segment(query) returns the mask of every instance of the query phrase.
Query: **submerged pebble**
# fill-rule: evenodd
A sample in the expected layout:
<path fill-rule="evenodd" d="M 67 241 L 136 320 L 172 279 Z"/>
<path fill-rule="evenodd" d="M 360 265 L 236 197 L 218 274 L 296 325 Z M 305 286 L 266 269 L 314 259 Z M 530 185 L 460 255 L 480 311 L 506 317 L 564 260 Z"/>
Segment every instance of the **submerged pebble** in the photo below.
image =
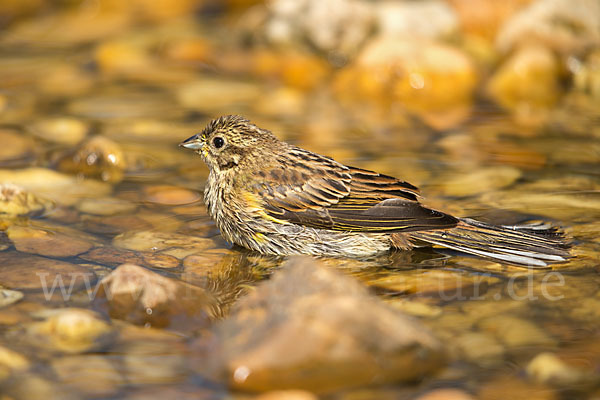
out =
<path fill-rule="evenodd" d="M 29 215 L 34 215 L 43 214 L 44 212 L 53 208 L 53 202 L 36 196 L 20 187 L 11 183 L 0 183 L 0 215 L 8 216 Z"/>
<path fill-rule="evenodd" d="M 585 370 L 568 364 L 561 360 L 556 354 L 546 352 L 539 354 L 532 359 L 526 367 L 526 371 L 529 377 L 535 381 L 552 385 L 567 386 L 579 385 L 587 383 L 598 382 L 598 377 L 590 370 Z"/>
<path fill-rule="evenodd" d="M 85 138 L 89 130 L 89 125 L 79 119 L 64 117 L 54 118 L 41 120 L 33 124 L 30 129 L 31 129 L 32 133 L 40 138 L 50 142 L 54 142 L 67 145 L 75 145 Z"/>
<path fill-rule="evenodd" d="M 23 293 L 18 291 L 5 289 L 0 289 L 0 308 L 2 308 L 10 305 L 19 301 L 24 297 Z"/>
<path fill-rule="evenodd" d="M 417 113 L 435 127 L 444 128 L 454 125 L 468 116 L 468 112 L 477 80 L 477 72 L 471 60 L 459 49 L 428 40 L 409 38 L 399 38 L 391 36 L 377 38 L 369 43 L 361 52 L 353 64 L 339 73 L 334 83 L 335 90 L 342 99 L 361 104 L 366 100 L 377 104 L 402 103 L 407 109 Z M 454 113 L 459 116 L 458 119 L 444 117 Z M 466 113 L 461 110 L 466 109 Z"/>
<path fill-rule="evenodd" d="M 475 400 L 475 398 L 466 392 L 462 390 L 453 388 L 440 388 L 428 392 L 416 398 L 415 400 Z"/>
<path fill-rule="evenodd" d="M 0 143 L 3 143 L 0 147 L 0 165 L 3 165 L 21 162 L 23 160 L 30 158 L 34 155 L 34 149 L 36 148 L 34 140 L 20 132 L 15 131 L 4 128 L 5 129 L 0 129 Z"/>
<path fill-rule="evenodd" d="M 162 253 L 172 255 L 180 259 L 192 254 L 204 250 L 216 248 L 215 240 L 174 233 L 159 232 L 151 231 L 133 231 L 121 234 L 115 237 L 112 242 L 114 246 L 126 249 L 140 251 L 159 251 Z"/>
<path fill-rule="evenodd" d="M 505 348 L 496 338 L 488 334 L 477 332 L 468 332 L 454 338 L 451 347 L 457 351 L 459 356 L 467 360 L 483 366 L 500 362 L 505 353 Z"/>
<path fill-rule="evenodd" d="M 496 283 L 498 279 L 487 275 L 471 274 L 463 272 L 449 270 L 429 269 L 418 269 L 416 270 L 405 271 L 401 274 L 394 273 L 367 282 L 368 285 L 396 292 L 437 296 L 447 300 L 465 300 L 469 298 L 477 298 L 485 293 L 489 284 Z"/>
<path fill-rule="evenodd" d="M 103 355 L 78 355 L 76 356 L 66 356 L 55 359 L 51 361 L 52 370 L 61 384 L 68 388 L 73 389 L 90 397 L 111 397 L 118 392 L 121 386 L 127 383 L 126 378 L 122 373 L 119 360 Z"/>
<path fill-rule="evenodd" d="M 112 189 L 110 185 L 96 180 L 88 179 L 81 179 L 49 169 L 32 167 L 28 168 L 15 170 L 9 169 L 0 169 L 0 182 L 15 184 L 32 193 L 38 196 L 50 199 L 60 204 L 68 205 L 72 205 L 84 198 L 103 196 L 107 195 Z"/>
<path fill-rule="evenodd" d="M 560 94 L 559 75 L 559 63 L 552 52 L 547 48 L 539 46 L 530 46 L 519 49 L 507 60 L 488 82 L 487 89 L 489 94 L 502 106 L 518 112 L 532 112 L 526 109 L 550 108 L 558 99 Z"/>
<path fill-rule="evenodd" d="M 34 255 L 30 255 L 14 251 L 10 252 L 0 252 L 0 284 L 11 289 L 41 290 L 48 293 L 49 297 L 63 295 L 60 285 L 68 292 L 64 296 L 70 295 L 69 288 L 74 291 L 85 287 L 95 280 L 95 276 L 94 272 L 75 264 Z"/>
<path fill-rule="evenodd" d="M 109 197 L 100 197 L 96 198 L 83 199 L 77 206 L 77 209 L 81 212 L 94 215 L 107 216 L 118 214 L 130 213 L 136 210 L 136 205 L 133 203 L 125 200 Z"/>
<path fill-rule="evenodd" d="M 179 102 L 183 107 L 208 113 L 214 113 L 227 108 L 232 109 L 253 102 L 262 92 L 261 86 L 255 84 L 241 81 L 205 79 L 193 82 L 189 82 L 182 86 L 177 92 L 177 98 Z"/>
<path fill-rule="evenodd" d="M 115 266 L 127 263 L 130 264 L 135 264 L 152 268 L 173 268 L 178 267 L 180 263 L 178 259 L 170 255 L 150 252 L 130 251 L 106 246 L 108 247 L 98 247 L 78 256 L 82 259 L 99 263 L 104 265 Z"/>
<path fill-rule="evenodd" d="M 521 175 L 521 171 L 517 168 L 505 166 L 498 166 L 487 168 L 479 168 L 475 171 L 471 172 L 461 172 L 452 176 L 448 176 L 441 181 L 440 187 L 444 195 L 461 197 L 475 195 L 482 193 L 486 193 L 512 185 Z"/>
<path fill-rule="evenodd" d="M 51 257 L 65 257 L 74 256 L 86 252 L 95 245 L 88 240 L 75 236 L 77 232 L 69 232 L 71 235 L 46 229 L 39 229 L 34 227 L 30 227 L 13 225 L 6 230 L 9 239 L 13 242 L 16 249 L 21 252 L 30 253 Z"/>
<path fill-rule="evenodd" d="M 58 169 L 62 171 L 81 175 L 88 178 L 101 179 L 102 181 L 119 182 L 123 177 L 124 171 L 127 167 L 125 156 L 120 145 L 108 138 L 101 136 L 95 136 L 81 144 L 81 145 L 72 152 L 68 153 L 57 162 Z"/>
<path fill-rule="evenodd" d="M 30 361 L 26 357 L 19 353 L 4 346 L 0 346 L 0 365 L 8 367 L 12 371 L 23 371 L 29 369 L 31 365 Z"/>
<path fill-rule="evenodd" d="M 482 320 L 477 324 L 481 330 L 492 334 L 509 348 L 517 348 L 525 346 L 552 346 L 556 345 L 556 340 L 545 332 L 542 328 L 527 320 L 518 317 L 505 315 L 497 315 Z"/>
<path fill-rule="evenodd" d="M 166 205 L 180 205 L 187 204 L 199 201 L 202 197 L 196 192 L 182 188 L 173 186 L 161 185 L 149 186 L 144 188 L 145 200 L 154 203 Z"/>
<path fill-rule="evenodd" d="M 114 327 L 108 322 L 103 319 L 96 313 L 90 310 L 74 308 L 68 308 L 48 311 L 44 320 L 26 325 L 25 330 L 26 340 L 37 347 L 71 354 L 75 354 L 100 350 L 112 341 L 116 333 Z"/>

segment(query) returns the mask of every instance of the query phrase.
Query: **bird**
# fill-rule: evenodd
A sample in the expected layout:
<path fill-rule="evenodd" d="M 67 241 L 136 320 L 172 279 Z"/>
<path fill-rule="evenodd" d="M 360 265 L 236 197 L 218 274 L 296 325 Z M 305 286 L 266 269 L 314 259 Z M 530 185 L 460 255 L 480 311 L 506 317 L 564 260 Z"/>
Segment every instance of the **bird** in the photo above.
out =
<path fill-rule="evenodd" d="M 570 258 L 569 245 L 560 229 L 544 222 L 510 226 L 493 225 L 469 218 L 461 218 L 423 206 L 418 187 L 400 179 L 365 169 L 345 165 L 330 158 L 293 145 L 279 139 L 268 130 L 261 128 L 240 115 L 226 115 L 212 120 L 201 132 L 186 139 L 180 145 L 199 154 L 210 171 L 204 190 L 204 201 L 209 214 L 227 241 L 259 253 L 279 256 L 302 255 L 325 257 L 367 258 L 395 249 L 404 250 L 426 246 L 441 247 L 506 264 L 536 268 L 548 267 L 552 264 L 565 262 Z"/>

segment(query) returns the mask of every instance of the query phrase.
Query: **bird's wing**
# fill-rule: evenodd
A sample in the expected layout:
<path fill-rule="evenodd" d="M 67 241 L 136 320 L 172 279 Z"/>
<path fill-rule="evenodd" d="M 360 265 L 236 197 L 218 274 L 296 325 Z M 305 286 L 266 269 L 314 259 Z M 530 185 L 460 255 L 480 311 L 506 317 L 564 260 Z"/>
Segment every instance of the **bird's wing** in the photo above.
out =
<path fill-rule="evenodd" d="M 277 166 L 259 172 L 259 176 L 252 190 L 259 196 L 267 213 L 273 218 L 316 228 L 344 231 L 365 232 L 399 232 L 452 227 L 457 224 L 457 219 L 444 213 L 428 209 L 418 203 L 418 188 L 394 178 L 369 171 L 345 166 L 329 158 L 295 148 L 290 153 L 278 160 Z"/>

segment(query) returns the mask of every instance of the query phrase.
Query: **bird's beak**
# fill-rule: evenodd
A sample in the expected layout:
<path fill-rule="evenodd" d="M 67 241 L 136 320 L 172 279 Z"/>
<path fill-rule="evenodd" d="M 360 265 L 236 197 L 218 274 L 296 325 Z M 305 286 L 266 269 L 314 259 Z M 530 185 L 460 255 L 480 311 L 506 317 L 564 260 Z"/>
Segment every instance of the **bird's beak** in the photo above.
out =
<path fill-rule="evenodd" d="M 204 141 L 200 135 L 194 135 L 179 144 L 180 147 L 182 147 L 194 150 L 198 150 L 202 148 L 205 142 Z"/>

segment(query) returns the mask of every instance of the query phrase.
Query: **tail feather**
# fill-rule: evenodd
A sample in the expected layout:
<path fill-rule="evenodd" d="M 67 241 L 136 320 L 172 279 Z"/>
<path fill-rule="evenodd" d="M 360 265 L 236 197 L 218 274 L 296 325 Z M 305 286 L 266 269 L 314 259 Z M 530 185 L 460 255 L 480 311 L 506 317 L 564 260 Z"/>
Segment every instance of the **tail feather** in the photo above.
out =
<path fill-rule="evenodd" d="M 420 231 L 411 233 L 411 239 L 423 241 L 428 243 L 498 261 L 533 268 L 542 268 L 554 263 L 566 262 L 570 256 L 568 244 L 562 232 L 556 228 L 544 223 L 509 226 L 496 226 L 470 219 L 460 219 L 459 224 L 454 228 L 446 230 Z"/>

